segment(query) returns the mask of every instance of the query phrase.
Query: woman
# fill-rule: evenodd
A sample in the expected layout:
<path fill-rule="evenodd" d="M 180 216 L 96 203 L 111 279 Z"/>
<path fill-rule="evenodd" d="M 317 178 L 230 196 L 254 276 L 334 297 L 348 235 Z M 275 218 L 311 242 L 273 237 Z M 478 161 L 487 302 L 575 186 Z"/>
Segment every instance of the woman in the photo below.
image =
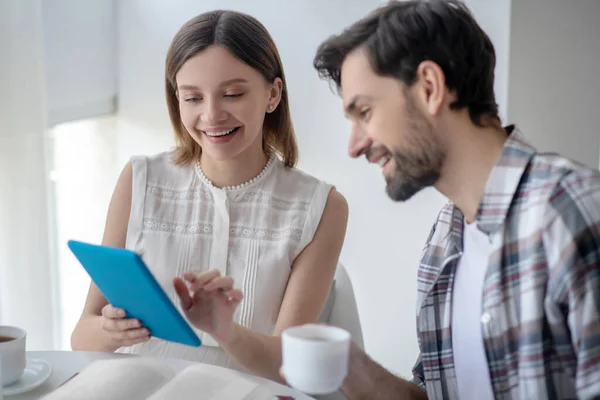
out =
<path fill-rule="evenodd" d="M 121 173 L 110 204 L 102 243 L 107 246 L 124 247 L 140 253 L 171 299 L 178 304 L 173 278 L 188 273 L 199 274 L 214 268 L 243 285 L 245 297 L 236 311 L 233 320 L 245 329 L 265 335 L 279 335 L 286 327 L 316 321 L 327 298 L 345 235 L 348 211 L 345 199 L 331 186 L 294 168 L 297 161 L 297 145 L 291 121 L 284 74 L 275 44 L 263 25 L 248 15 L 229 11 L 215 11 L 198 16 L 185 24 L 173 39 L 166 60 L 166 93 L 168 108 L 177 141 L 176 150 L 151 157 L 133 157 Z M 72 335 L 73 350 L 115 351 L 147 355 L 175 357 L 239 368 L 211 335 L 198 331 L 204 346 L 192 348 L 154 338 L 137 320 L 123 318 L 125 311 L 112 308 L 92 282 L 82 315 Z"/>

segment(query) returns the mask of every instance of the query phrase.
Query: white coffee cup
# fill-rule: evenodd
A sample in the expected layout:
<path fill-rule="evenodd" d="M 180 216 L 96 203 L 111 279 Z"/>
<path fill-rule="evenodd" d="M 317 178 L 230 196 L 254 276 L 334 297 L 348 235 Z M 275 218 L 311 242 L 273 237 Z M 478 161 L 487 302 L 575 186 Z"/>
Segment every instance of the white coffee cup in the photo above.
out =
<path fill-rule="evenodd" d="M 351 335 L 346 331 L 338 327 L 312 324 L 289 328 L 282 333 L 282 371 L 288 384 L 292 387 L 302 392 L 313 395 L 329 394 L 337 391 L 341 386 L 348 373 L 348 367 Z"/>
<path fill-rule="evenodd" d="M 7 386 L 19 380 L 23 374 L 26 366 L 26 332 L 21 328 L 10 326 L 0 326 L 0 359 L 1 379 L 2 386 Z M 6 338 L 12 338 L 7 341 Z"/>

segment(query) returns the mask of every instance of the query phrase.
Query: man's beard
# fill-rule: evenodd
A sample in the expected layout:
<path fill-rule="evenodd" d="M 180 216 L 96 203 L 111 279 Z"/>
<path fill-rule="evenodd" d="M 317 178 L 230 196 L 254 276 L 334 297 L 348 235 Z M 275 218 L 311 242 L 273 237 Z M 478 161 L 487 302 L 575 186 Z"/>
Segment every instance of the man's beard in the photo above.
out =
<path fill-rule="evenodd" d="M 406 150 L 390 149 L 395 163 L 395 171 L 391 177 L 386 179 L 387 183 L 386 191 L 391 199 L 395 201 L 406 201 L 422 189 L 433 185 L 439 180 L 442 167 L 446 154 L 440 143 L 435 138 L 433 128 L 430 124 L 407 97 L 405 113 L 408 119 L 408 136 Z"/>

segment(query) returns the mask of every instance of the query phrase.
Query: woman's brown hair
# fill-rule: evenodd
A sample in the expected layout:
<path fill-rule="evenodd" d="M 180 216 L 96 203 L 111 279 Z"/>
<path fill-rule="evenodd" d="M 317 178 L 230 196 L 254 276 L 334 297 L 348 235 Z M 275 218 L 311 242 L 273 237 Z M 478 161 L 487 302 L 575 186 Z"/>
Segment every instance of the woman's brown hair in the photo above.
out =
<path fill-rule="evenodd" d="M 242 61 L 261 73 L 269 83 L 273 83 L 276 77 L 283 81 L 283 88 L 279 105 L 273 112 L 266 114 L 263 126 L 263 149 L 268 154 L 275 153 L 280 156 L 287 167 L 295 167 L 298 157 L 298 150 L 290 113 L 286 82 L 281 60 L 274 41 L 264 26 L 254 18 L 246 14 L 232 11 L 218 10 L 199 15 L 187 22 L 178 32 L 173 39 L 167 54 L 165 73 L 166 98 L 171 122 L 175 132 L 177 146 L 174 153 L 174 161 L 179 164 L 186 164 L 200 159 L 201 147 L 187 132 L 181 120 L 177 91 L 176 74 L 185 62 L 200 52 L 213 45 L 218 45 L 226 48 Z"/>

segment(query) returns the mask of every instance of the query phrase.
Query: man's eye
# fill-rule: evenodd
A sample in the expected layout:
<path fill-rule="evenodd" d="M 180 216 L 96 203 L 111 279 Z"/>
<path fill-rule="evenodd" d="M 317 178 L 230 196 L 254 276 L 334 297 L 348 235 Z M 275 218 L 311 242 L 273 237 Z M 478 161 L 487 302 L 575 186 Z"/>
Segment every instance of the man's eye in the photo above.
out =
<path fill-rule="evenodd" d="M 363 108 L 365 109 L 361 109 L 359 115 L 361 119 L 363 119 L 367 118 L 370 112 L 370 109 L 368 108 Z"/>

